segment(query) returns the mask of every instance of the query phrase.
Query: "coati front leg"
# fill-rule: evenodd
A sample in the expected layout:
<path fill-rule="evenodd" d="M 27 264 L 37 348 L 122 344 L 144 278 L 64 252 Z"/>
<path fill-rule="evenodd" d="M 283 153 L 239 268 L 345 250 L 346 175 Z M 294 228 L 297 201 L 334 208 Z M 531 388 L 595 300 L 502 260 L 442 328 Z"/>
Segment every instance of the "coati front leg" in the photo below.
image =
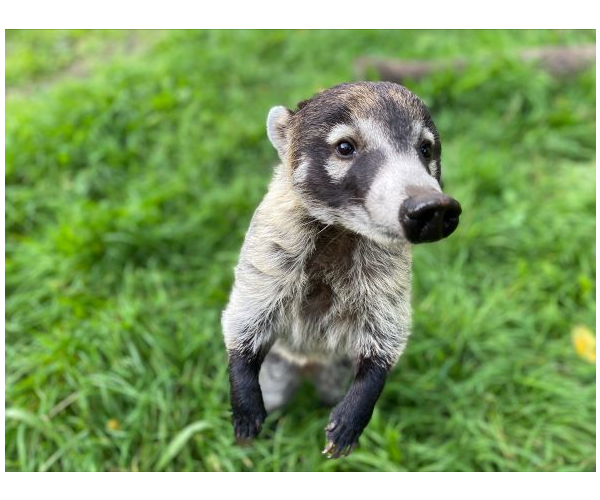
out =
<path fill-rule="evenodd" d="M 235 349 L 229 350 L 229 369 L 230 395 L 234 432 L 237 442 L 244 442 L 252 439 L 259 434 L 266 415 L 261 389 L 259 383 L 259 373 L 261 365 L 269 348 L 262 348 L 257 352 L 247 349 Z"/>
<path fill-rule="evenodd" d="M 329 458 L 336 458 L 350 454 L 357 444 L 359 437 L 371 418 L 375 404 L 383 389 L 390 366 L 384 359 L 377 357 L 361 357 L 358 361 L 355 377 L 347 393 L 332 411 L 328 425 L 325 427 L 327 443 L 322 453 L 327 454 Z"/>
<path fill-rule="evenodd" d="M 223 322 L 228 351 L 229 365 L 230 397 L 235 440 L 243 443 L 257 436 L 266 417 L 266 412 L 259 380 L 259 372 L 265 357 L 273 345 L 272 330 L 272 312 L 263 309 L 257 314 L 249 316 L 244 308 L 239 306 L 239 302 L 233 302 L 225 313 Z"/>

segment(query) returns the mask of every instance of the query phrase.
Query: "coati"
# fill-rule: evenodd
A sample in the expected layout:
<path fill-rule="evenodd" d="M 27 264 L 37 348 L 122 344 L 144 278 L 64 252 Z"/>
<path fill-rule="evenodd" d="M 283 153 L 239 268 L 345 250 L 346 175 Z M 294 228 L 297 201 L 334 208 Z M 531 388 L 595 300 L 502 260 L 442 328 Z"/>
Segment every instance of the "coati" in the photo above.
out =
<path fill-rule="evenodd" d="M 233 425 L 236 438 L 244 442 L 258 435 L 267 412 L 288 402 L 302 375 L 311 377 L 322 400 L 334 406 L 326 430 L 325 454 L 334 458 L 351 453 L 370 418 L 388 373 L 403 352 L 410 332 L 411 245 L 445 238 L 456 229 L 461 211 L 460 203 L 441 192 L 440 136 L 424 103 L 404 86 L 386 82 L 361 82 L 336 85 L 300 103 L 294 111 L 278 105 L 268 112 L 267 134 L 280 159 L 267 193 L 253 215 L 235 271 L 235 283 L 221 321 L 228 355 Z"/>

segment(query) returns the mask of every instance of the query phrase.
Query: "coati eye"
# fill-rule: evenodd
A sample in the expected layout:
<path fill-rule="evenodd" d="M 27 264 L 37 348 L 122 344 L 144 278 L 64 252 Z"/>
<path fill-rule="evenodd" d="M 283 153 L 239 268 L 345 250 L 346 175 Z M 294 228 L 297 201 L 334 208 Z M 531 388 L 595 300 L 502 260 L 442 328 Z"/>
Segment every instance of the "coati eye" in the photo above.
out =
<path fill-rule="evenodd" d="M 420 146 L 420 151 L 424 158 L 428 159 L 431 158 L 431 147 L 430 143 L 426 142 L 422 142 Z"/>
<path fill-rule="evenodd" d="M 341 141 L 336 145 L 336 150 L 338 154 L 344 157 L 347 157 L 351 155 L 355 152 L 355 149 L 353 145 L 348 141 Z"/>

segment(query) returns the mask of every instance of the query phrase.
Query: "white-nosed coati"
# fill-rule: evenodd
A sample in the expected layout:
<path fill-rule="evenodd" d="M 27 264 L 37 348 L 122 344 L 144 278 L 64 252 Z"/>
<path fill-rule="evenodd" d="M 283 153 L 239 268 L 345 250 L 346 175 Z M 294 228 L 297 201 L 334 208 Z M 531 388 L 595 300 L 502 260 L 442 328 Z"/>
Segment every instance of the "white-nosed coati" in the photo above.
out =
<path fill-rule="evenodd" d="M 335 458 L 351 452 L 369 421 L 388 372 L 402 353 L 410 332 L 411 244 L 435 241 L 450 235 L 457 227 L 461 210 L 459 202 L 441 193 L 441 146 L 438 132 L 423 102 L 403 86 L 385 82 L 363 82 L 334 86 L 299 104 L 295 112 L 280 106 L 270 109 L 267 121 L 267 133 L 281 159 L 267 193 L 253 216 L 235 271 L 235 282 L 222 321 L 229 362 L 234 432 L 237 439 L 246 440 L 257 436 L 267 411 L 282 405 L 291 397 L 303 373 L 311 376 L 322 399 L 335 406 L 325 431 L 327 442 L 324 452 Z"/>

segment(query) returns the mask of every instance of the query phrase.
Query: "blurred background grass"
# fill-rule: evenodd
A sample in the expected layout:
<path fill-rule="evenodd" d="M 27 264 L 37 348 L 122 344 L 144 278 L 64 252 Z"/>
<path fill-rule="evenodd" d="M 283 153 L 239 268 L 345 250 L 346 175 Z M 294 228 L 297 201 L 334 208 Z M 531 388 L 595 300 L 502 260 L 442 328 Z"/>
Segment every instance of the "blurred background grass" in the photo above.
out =
<path fill-rule="evenodd" d="M 559 81 L 516 57 L 519 48 L 595 42 L 595 31 L 68 31 L 6 31 L 6 259 L 6 470 L 595 470 L 595 356 L 580 357 L 570 337 L 574 327 L 594 328 L 595 311 L 595 68 Z M 347 460 L 329 461 L 320 456 L 329 409 L 318 407 L 310 387 L 304 387 L 289 408 L 269 417 L 261 438 L 245 449 L 233 445 L 229 414 L 226 358 L 218 321 L 232 282 L 232 271 L 250 217 L 265 191 L 277 155 L 266 140 L 264 122 L 270 105 L 293 106 L 322 88 L 353 79 L 352 62 L 361 55 L 438 60 L 465 56 L 471 63 L 464 73 L 440 72 L 420 82 L 406 84 L 429 104 L 443 139 L 445 190 L 461 201 L 464 212 L 458 231 L 447 241 L 414 249 L 414 332 L 406 352 L 392 374 L 357 450 Z"/>

